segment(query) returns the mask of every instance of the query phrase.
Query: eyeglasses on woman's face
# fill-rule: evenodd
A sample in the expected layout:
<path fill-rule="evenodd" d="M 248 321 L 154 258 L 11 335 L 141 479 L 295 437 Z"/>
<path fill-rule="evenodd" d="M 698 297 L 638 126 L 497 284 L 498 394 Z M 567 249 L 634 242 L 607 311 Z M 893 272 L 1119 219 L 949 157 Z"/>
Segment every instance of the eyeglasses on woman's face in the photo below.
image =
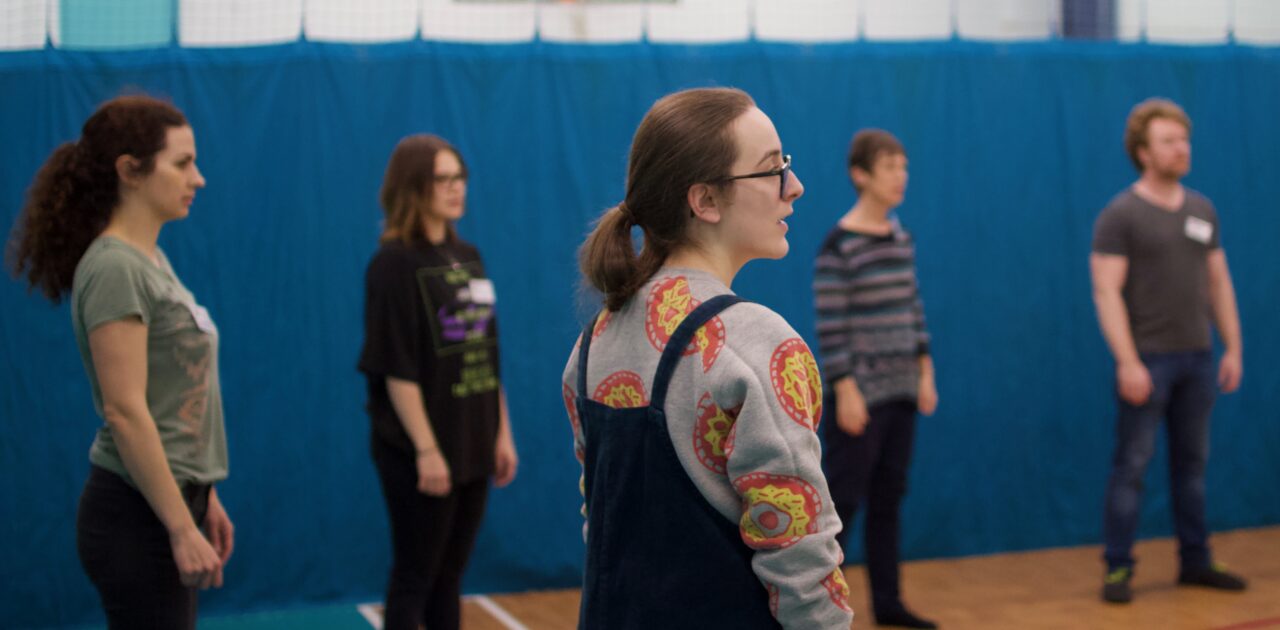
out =
<path fill-rule="evenodd" d="M 466 183 L 468 179 L 468 175 L 465 173 L 457 173 L 453 174 L 441 174 L 433 175 L 432 180 L 437 187 L 447 187 L 456 183 Z"/>
<path fill-rule="evenodd" d="M 761 178 L 777 176 L 780 178 L 779 189 L 779 199 L 786 199 L 786 188 L 789 174 L 791 170 L 792 160 L 791 155 L 782 155 L 783 164 L 780 167 L 766 171 L 734 176 L 727 176 L 714 181 L 711 183 L 723 183 L 743 179 Z"/>

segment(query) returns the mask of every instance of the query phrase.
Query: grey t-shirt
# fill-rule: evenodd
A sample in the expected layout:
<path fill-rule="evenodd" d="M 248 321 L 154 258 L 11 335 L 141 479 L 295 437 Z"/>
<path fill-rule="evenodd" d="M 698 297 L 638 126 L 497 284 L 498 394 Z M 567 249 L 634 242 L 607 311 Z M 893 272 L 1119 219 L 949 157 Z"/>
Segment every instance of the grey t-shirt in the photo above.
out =
<path fill-rule="evenodd" d="M 78 264 L 73 281 L 71 307 L 73 328 L 91 386 L 96 411 L 103 417 L 102 395 L 88 340 L 89 332 L 109 322 L 138 317 L 147 328 L 147 406 L 156 424 L 171 471 L 178 482 L 213 483 L 227 477 L 228 462 L 217 363 L 217 330 L 208 314 L 176 276 L 163 252 L 157 248 L 158 265 L 134 248 L 113 237 L 102 236 L 93 241 Z M 90 451 L 90 461 L 133 482 L 124 466 L 109 424 L 101 425 Z"/>
<path fill-rule="evenodd" d="M 1163 209 L 1143 199 L 1130 188 L 1114 197 L 1096 220 L 1092 250 L 1097 253 L 1125 256 L 1129 261 L 1123 294 L 1136 347 L 1139 352 L 1155 353 L 1206 350 L 1211 347 L 1211 309 L 1208 290 L 1207 254 L 1220 247 L 1218 217 L 1208 198 L 1187 188 L 1183 206 L 1175 211 Z"/>

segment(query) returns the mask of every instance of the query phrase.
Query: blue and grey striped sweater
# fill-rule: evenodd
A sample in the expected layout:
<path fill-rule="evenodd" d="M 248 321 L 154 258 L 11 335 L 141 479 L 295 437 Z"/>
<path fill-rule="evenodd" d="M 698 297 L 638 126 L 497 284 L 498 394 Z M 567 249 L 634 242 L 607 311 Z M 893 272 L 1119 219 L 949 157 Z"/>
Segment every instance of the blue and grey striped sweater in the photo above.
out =
<path fill-rule="evenodd" d="M 850 231 L 836 226 L 822 243 L 815 264 L 814 288 L 817 316 L 817 328 L 824 380 L 830 383 L 852 375 L 868 405 L 899 399 L 916 400 L 919 379 L 919 357 L 929 352 L 929 339 L 915 273 L 914 242 L 909 234 L 893 219 L 890 234 L 881 236 Z"/>

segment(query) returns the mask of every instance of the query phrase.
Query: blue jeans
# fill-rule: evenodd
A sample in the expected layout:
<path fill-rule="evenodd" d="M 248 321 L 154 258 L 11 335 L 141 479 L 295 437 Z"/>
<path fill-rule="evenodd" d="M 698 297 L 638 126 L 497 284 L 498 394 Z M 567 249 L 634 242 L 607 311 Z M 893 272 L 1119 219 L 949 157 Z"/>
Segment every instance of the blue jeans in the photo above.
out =
<path fill-rule="evenodd" d="M 1104 523 L 1105 559 L 1109 570 L 1134 565 L 1131 553 L 1140 513 L 1144 474 L 1154 451 L 1156 435 L 1161 423 L 1167 421 L 1170 481 L 1175 530 L 1178 538 L 1181 563 L 1184 568 L 1204 567 L 1210 563 L 1205 512 L 1205 488 L 1204 475 L 1209 449 L 1209 420 L 1216 393 L 1216 374 L 1211 352 L 1144 353 L 1140 357 L 1152 377 L 1153 390 L 1146 404 L 1137 407 L 1119 399 L 1117 440 L 1107 492 Z"/>

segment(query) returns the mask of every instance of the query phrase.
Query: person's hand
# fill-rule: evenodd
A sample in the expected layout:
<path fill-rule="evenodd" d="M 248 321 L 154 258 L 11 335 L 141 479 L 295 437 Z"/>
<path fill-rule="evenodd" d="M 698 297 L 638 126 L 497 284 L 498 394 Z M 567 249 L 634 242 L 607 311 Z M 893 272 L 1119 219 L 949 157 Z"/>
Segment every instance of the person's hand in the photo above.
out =
<path fill-rule="evenodd" d="M 1153 389 L 1151 377 L 1145 365 L 1138 361 L 1130 363 L 1123 363 L 1117 366 L 1117 382 L 1120 397 L 1126 402 L 1135 406 L 1144 405 L 1149 399 Z"/>
<path fill-rule="evenodd" d="M 221 587 L 223 569 L 231 556 L 234 548 L 234 527 L 219 499 L 215 490 L 211 489 L 208 507 L 204 524 L 204 532 L 220 561 L 220 565 L 213 586 Z"/>
<path fill-rule="evenodd" d="M 448 465 L 439 449 L 435 448 L 425 451 L 418 452 L 416 456 L 416 464 L 418 475 L 418 491 L 430 496 L 441 497 L 446 496 L 451 491 L 451 480 Z"/>
<path fill-rule="evenodd" d="M 1220 388 L 1223 393 L 1231 393 L 1237 390 L 1241 382 L 1243 370 L 1241 357 L 1239 353 L 1227 352 L 1221 357 L 1218 377 L 1218 381 Z"/>
<path fill-rule="evenodd" d="M 497 487 L 504 487 L 514 480 L 518 465 L 518 455 L 513 440 L 508 433 L 498 438 L 495 447 L 495 459 L 494 482 Z"/>
<path fill-rule="evenodd" d="M 836 418 L 838 427 L 847 434 L 857 436 L 864 432 L 868 419 L 868 411 L 865 401 L 860 392 L 855 387 L 850 395 L 836 395 Z"/>
<path fill-rule="evenodd" d="M 931 416 L 936 411 L 938 403 L 938 395 L 936 387 L 935 378 L 932 372 L 922 372 L 919 381 L 917 397 L 917 407 L 919 412 L 925 416 Z"/>
<path fill-rule="evenodd" d="M 217 552 L 197 527 L 192 526 L 170 534 L 171 550 L 179 572 L 181 582 L 185 587 L 204 589 L 221 586 L 221 569 L 222 565 Z"/>

